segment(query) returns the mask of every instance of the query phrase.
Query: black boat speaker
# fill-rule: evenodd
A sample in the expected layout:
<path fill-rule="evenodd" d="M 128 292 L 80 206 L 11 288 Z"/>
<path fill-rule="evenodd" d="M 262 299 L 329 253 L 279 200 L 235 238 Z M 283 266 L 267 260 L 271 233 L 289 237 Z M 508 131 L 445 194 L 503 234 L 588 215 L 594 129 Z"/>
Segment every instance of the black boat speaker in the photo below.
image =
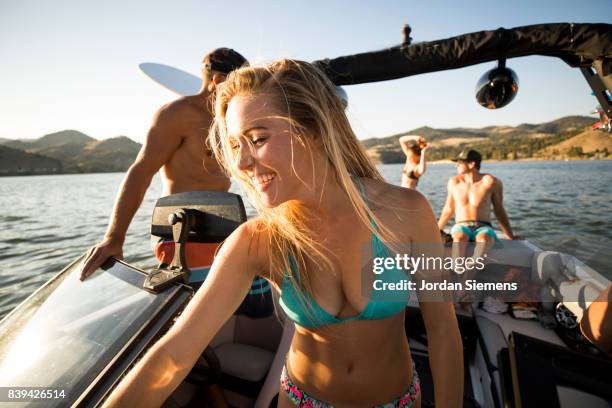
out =
<path fill-rule="evenodd" d="M 505 66 L 505 60 L 501 60 L 496 68 L 488 71 L 481 77 L 477 83 L 475 91 L 478 103 L 484 107 L 490 109 L 499 109 L 509 104 L 515 97 L 518 91 L 519 83 L 517 74 L 511 69 Z"/>

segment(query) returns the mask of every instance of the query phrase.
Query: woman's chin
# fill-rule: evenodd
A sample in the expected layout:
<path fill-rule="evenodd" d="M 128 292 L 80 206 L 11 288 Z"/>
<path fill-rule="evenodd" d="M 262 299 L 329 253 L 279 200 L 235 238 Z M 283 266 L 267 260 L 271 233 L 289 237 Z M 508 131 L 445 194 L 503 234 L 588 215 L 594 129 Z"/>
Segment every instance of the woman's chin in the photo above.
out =
<path fill-rule="evenodd" d="M 268 192 L 264 193 L 260 193 L 259 195 L 259 199 L 262 206 L 266 208 L 274 208 L 282 204 L 282 201 L 278 199 L 275 194 L 270 194 Z"/>
<path fill-rule="evenodd" d="M 263 200 L 260 200 L 261 205 L 265 208 L 269 209 L 274 208 L 277 206 L 275 203 L 267 201 L 262 199 Z"/>

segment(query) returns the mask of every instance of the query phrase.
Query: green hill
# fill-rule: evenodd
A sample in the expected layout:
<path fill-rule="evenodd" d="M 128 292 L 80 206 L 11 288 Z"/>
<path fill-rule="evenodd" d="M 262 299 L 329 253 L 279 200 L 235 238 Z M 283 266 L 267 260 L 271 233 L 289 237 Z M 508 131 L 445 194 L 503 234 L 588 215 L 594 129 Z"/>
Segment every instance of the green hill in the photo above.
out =
<path fill-rule="evenodd" d="M 126 171 L 142 146 L 125 136 L 106 139 L 100 141 L 76 130 L 66 130 L 49 134 L 33 140 L 23 139 L 6 141 L 1 146 L 11 150 L 4 150 L 5 158 L 11 162 L 12 175 L 16 168 L 31 168 L 35 156 L 39 160 L 53 160 L 48 163 L 60 163 L 60 172 L 67 173 L 114 172 Z M 51 168 L 47 166 L 39 166 L 37 172 L 31 171 L 23 174 L 43 174 L 42 168 Z"/>
<path fill-rule="evenodd" d="M 30 152 L 39 152 L 55 148 L 66 145 L 72 145 L 83 146 L 92 141 L 96 141 L 97 140 L 81 132 L 74 130 L 65 130 L 63 131 L 57 132 L 45 135 L 37 139 L 21 139 L 8 141 L 3 144 L 6 146 Z"/>
<path fill-rule="evenodd" d="M 28 175 L 39 174 L 58 174 L 63 172 L 63 167 L 61 161 L 40 155 L 29 153 L 23 151 L 0 145 L 0 176 Z"/>
<path fill-rule="evenodd" d="M 61 146 L 67 144 L 72 144 L 83 145 L 97 140 L 81 132 L 74 130 L 66 130 L 46 135 L 36 140 L 33 144 L 42 149 L 47 148 Z"/>
<path fill-rule="evenodd" d="M 137 143 L 125 136 L 106 139 L 89 143 L 82 151 L 80 155 L 73 160 L 69 161 L 70 164 L 76 166 L 79 172 L 92 172 L 125 171 L 133 162 L 141 147 L 140 143 Z"/>

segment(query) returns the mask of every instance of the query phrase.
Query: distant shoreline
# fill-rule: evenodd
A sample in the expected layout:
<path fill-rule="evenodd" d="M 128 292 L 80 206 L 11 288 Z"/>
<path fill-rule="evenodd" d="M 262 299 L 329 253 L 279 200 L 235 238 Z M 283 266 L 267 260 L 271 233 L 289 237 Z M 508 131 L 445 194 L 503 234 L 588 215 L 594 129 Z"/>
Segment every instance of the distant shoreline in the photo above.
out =
<path fill-rule="evenodd" d="M 576 161 L 608 161 L 612 160 L 612 157 L 605 158 L 600 158 L 596 159 L 586 158 L 557 158 L 559 159 L 552 158 L 527 158 L 499 160 L 493 159 L 482 160 L 483 163 L 493 163 L 502 162 L 506 163 L 519 162 L 553 162 Z M 427 161 L 427 164 L 437 165 L 438 164 L 453 164 L 454 162 L 448 158 L 443 160 L 439 160 Z M 404 162 L 393 162 L 391 163 L 376 163 L 379 164 L 404 164 Z"/>
<path fill-rule="evenodd" d="M 42 172 L 35 172 L 13 173 L 0 173 L 0 178 L 5 177 L 25 177 L 38 176 L 61 175 L 77 175 L 100 174 L 124 173 L 128 170 L 120 171 L 114 171 L 83 172 L 50 172 L 46 173 Z"/>
<path fill-rule="evenodd" d="M 538 162 L 551 162 L 558 161 L 556 162 L 571 161 L 608 161 L 612 160 L 612 156 L 607 158 L 600 158 L 596 159 L 588 158 L 526 158 L 501 160 L 491 159 L 483 160 L 482 163 L 493 162 L 525 162 L 529 161 Z M 427 161 L 428 164 L 436 164 L 455 163 L 448 159 L 443 160 Z M 394 164 L 392 163 L 385 163 L 388 164 Z"/>
<path fill-rule="evenodd" d="M 595 159 L 579 158 L 558 159 L 546 158 L 524 158 L 512 160 L 497 160 L 491 159 L 487 160 L 483 160 L 483 163 L 495 163 L 502 162 L 506 163 L 519 162 L 552 162 L 575 161 L 611 161 L 612 157 Z M 59 175 L 75 175 L 98 174 L 125 173 L 128 170 L 122 171 L 84 172 L 70 172 L 60 173 L 56 172 L 42 173 L 32 173 L 24 174 L 14 173 L 12 174 L 0 173 L 0 178 L 5 177 L 23 177 L 36 176 Z M 435 165 L 442 164 L 453 164 L 454 162 L 448 159 L 444 160 L 427 161 L 427 164 Z M 402 162 L 397 162 L 393 163 L 377 163 L 377 165 L 382 164 L 388 165 L 397 164 L 405 164 Z"/>

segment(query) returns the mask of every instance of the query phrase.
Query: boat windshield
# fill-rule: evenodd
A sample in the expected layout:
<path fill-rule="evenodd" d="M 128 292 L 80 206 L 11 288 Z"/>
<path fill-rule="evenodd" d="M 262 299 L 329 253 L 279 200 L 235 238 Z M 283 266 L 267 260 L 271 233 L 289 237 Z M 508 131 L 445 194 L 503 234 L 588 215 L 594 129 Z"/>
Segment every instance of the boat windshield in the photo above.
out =
<path fill-rule="evenodd" d="M 45 406 L 72 405 L 134 336 L 139 333 L 173 295 L 176 291 L 171 289 L 159 294 L 149 293 L 141 288 L 146 276 L 143 272 L 117 261 L 110 261 L 105 267 L 83 282 L 79 280 L 78 260 L 33 295 L 0 323 L 0 383 L 4 388 L 40 387 L 57 390 L 63 394 L 64 398 L 45 400 Z"/>

